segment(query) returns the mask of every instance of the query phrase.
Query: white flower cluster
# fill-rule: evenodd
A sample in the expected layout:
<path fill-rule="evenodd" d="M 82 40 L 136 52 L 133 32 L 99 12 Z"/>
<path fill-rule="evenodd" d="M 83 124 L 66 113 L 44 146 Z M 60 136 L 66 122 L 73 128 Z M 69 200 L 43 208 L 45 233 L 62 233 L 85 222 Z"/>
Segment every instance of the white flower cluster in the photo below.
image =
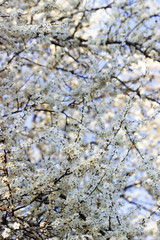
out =
<path fill-rule="evenodd" d="M 159 220 L 160 212 L 160 162 L 159 109 L 160 103 L 159 94 L 160 90 L 159 79 L 159 14 L 160 8 L 158 4 L 154 8 L 151 1 L 139 1 L 139 8 L 136 1 L 108 1 L 102 5 L 102 1 L 51 1 L 21 1 L 14 0 L 1 2 L 0 27 L 0 112 L 1 116 L 0 123 L 0 235 L 4 239 L 17 239 L 88 240 L 97 240 L 158 239 L 160 234 Z"/>

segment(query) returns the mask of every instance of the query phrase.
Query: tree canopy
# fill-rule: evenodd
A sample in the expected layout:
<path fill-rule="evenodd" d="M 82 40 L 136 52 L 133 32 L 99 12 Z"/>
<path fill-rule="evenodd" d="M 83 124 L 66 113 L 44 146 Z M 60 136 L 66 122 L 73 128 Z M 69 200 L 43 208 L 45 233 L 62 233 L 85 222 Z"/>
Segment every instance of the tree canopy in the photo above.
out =
<path fill-rule="evenodd" d="M 160 83 L 159 77 L 160 67 L 160 6 L 158 1 L 144 0 L 67 0 L 7 0 L 1 0 L 0 6 L 0 161 L 0 239 L 71 240 L 152 240 L 159 239 L 160 233 Z"/>

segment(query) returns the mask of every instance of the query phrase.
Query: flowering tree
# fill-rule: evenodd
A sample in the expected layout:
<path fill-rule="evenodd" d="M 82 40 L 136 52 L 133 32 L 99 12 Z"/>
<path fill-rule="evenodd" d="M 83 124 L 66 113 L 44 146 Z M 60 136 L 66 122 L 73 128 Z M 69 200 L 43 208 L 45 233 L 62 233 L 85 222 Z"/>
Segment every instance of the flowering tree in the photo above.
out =
<path fill-rule="evenodd" d="M 58 1 L 50 0 L 46 1 L 40 0 L 3 0 L 0 4 L 0 58 L 0 108 L 1 112 L 0 125 L 0 179 L 0 239 L 65 239 L 130 240 L 159 239 L 160 233 L 160 156 L 160 145 L 159 122 L 160 101 L 159 97 L 160 87 L 158 76 L 160 69 L 160 37 L 159 33 L 160 23 L 160 8 L 157 1 L 145 0 L 122 0 L 110 1 L 78 0 Z"/>

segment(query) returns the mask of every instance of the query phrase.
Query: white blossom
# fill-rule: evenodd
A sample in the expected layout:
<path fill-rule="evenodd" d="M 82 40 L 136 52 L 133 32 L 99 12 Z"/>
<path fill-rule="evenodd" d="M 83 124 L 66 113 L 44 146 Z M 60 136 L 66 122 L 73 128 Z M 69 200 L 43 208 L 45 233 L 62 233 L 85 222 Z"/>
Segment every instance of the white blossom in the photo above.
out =
<path fill-rule="evenodd" d="M 14 230 L 15 229 L 19 229 L 20 227 L 20 223 L 15 222 L 12 226 Z"/>
<path fill-rule="evenodd" d="M 159 146 L 160 140 L 159 131 L 160 125 L 159 117 L 160 93 L 159 76 L 160 67 L 159 54 L 159 16 L 160 8 L 158 2 L 149 0 L 133 1 L 122 0 L 112 1 L 61 0 L 33 1 L 11 0 L 0 3 L 1 8 L 0 21 L 0 116 L 0 223 L 0 236 L 5 239 L 51 239 L 56 240 L 119 239 L 123 240 L 128 239 L 148 239 L 153 240 L 159 238 L 160 156 Z"/>
<path fill-rule="evenodd" d="M 2 236 L 4 239 L 9 237 L 10 235 L 11 230 L 8 228 L 4 228 L 6 229 L 2 232 Z"/>

